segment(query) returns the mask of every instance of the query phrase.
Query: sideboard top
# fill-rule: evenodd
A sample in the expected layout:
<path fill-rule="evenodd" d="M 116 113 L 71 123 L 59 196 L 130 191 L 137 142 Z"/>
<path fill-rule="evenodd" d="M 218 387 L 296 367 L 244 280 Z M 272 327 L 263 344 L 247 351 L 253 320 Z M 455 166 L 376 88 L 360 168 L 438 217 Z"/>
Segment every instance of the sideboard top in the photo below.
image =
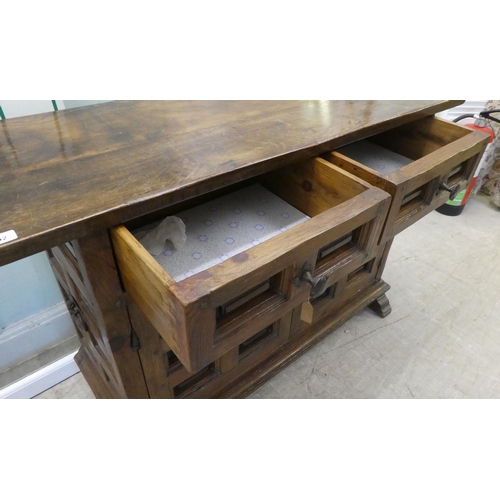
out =
<path fill-rule="evenodd" d="M 464 101 L 115 101 L 86 107 L 0 121 L 0 234 L 14 229 L 18 239 L 0 245 L 0 266 L 62 243 L 123 222 L 165 206 L 303 158 L 307 158 L 409 121 L 458 105 Z"/>

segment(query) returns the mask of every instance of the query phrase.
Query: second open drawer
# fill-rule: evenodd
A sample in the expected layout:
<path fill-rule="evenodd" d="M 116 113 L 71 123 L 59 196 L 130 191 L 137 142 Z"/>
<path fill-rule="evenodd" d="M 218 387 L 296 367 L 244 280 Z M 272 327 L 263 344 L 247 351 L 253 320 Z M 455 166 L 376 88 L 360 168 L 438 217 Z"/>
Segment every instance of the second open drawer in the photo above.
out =
<path fill-rule="evenodd" d="M 338 166 L 391 194 L 392 200 L 387 220 L 381 236 L 381 243 L 387 241 L 428 213 L 449 200 L 451 192 L 456 193 L 466 188 L 473 175 L 487 142 L 488 135 L 435 117 L 428 117 L 397 127 L 359 142 L 350 144 L 336 151 L 324 154 L 324 158 Z"/>
<path fill-rule="evenodd" d="M 308 265 L 320 263 L 324 275 L 331 277 L 354 271 L 375 251 L 390 203 L 390 195 L 322 159 L 316 158 L 279 169 L 252 180 L 308 216 L 308 220 L 209 268 L 176 282 L 132 234 L 132 225 L 113 228 L 111 234 L 118 266 L 125 289 L 164 339 L 186 369 L 192 372 L 199 371 L 227 352 L 236 348 L 271 324 L 281 319 L 281 336 L 287 338 L 293 308 L 310 299 L 311 285 L 303 277 Z M 178 207 L 169 207 L 170 214 L 179 213 Z M 190 204 L 194 206 L 202 202 L 195 199 Z M 235 185 L 228 189 L 239 189 L 242 185 Z"/>

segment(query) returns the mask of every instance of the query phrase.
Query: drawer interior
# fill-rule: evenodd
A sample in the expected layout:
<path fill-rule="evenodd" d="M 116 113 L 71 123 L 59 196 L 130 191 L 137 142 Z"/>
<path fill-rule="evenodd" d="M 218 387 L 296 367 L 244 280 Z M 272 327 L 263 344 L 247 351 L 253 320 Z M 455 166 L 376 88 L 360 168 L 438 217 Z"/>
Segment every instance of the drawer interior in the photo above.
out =
<path fill-rule="evenodd" d="M 337 150 L 337 152 L 377 172 L 382 175 L 387 175 L 411 163 L 412 160 L 403 155 L 397 153 L 386 147 L 377 144 L 371 140 L 367 139 L 350 144 Z"/>
<path fill-rule="evenodd" d="M 217 225 L 225 228 L 221 237 L 222 250 L 210 260 L 212 266 L 222 262 L 285 231 L 349 200 L 369 189 L 369 185 L 344 172 L 320 157 L 296 164 L 291 165 L 212 193 L 207 196 L 192 199 L 157 213 L 155 222 L 151 222 L 152 215 L 133 221 L 126 226 L 138 240 L 155 227 L 167 216 L 176 215 L 186 223 L 187 243 L 185 248 L 177 249 L 167 240 L 163 252 L 154 258 L 166 271 L 174 282 L 179 282 L 199 272 L 204 268 L 196 267 L 196 258 L 203 252 L 201 248 L 210 247 L 212 237 L 209 233 L 210 229 Z M 355 245 L 361 234 L 361 230 L 351 231 L 320 249 L 318 260 L 326 263 Z M 279 276 L 254 286 L 242 296 L 220 306 L 218 316 L 227 315 L 257 295 L 268 294 Z M 168 259 L 182 255 L 183 251 L 187 260 L 193 260 L 193 268 L 177 275 L 169 271 Z M 276 203 L 274 197 L 284 202 L 280 220 L 273 219 L 271 211 L 267 212 L 267 207 Z M 255 196 L 255 205 L 250 204 L 235 205 L 235 200 L 241 200 L 244 192 Z M 261 227 L 273 224 L 273 230 L 264 235 Z M 272 195 L 274 199 L 262 199 L 266 192 Z M 241 222 L 250 216 L 245 226 Z M 192 246 L 191 240 L 200 248 Z M 217 217 L 224 218 L 222 223 Z M 226 213 L 232 214 L 228 219 Z"/>
<path fill-rule="evenodd" d="M 178 282 L 206 270 L 270 239 L 308 220 L 308 216 L 259 184 L 256 183 L 176 214 L 177 221 L 185 227 L 186 240 L 183 246 L 178 248 L 168 239 L 168 233 L 164 233 L 155 248 L 147 244 L 152 235 L 147 230 L 155 231 L 157 226 L 161 229 L 164 225 L 153 224 L 137 231 L 134 235 L 154 257 L 157 262 L 167 271 L 174 281 Z M 173 225 L 171 230 L 174 234 L 180 231 L 177 225 Z M 171 223 L 172 219 L 165 222 Z"/>
<path fill-rule="evenodd" d="M 404 167 L 420 159 L 469 134 L 471 131 L 463 127 L 432 117 L 428 117 L 395 128 L 385 132 L 348 145 L 338 149 L 337 152 L 357 162 L 380 175 L 386 177 Z M 458 178 L 465 165 L 461 164 L 455 167 L 452 174 Z"/>

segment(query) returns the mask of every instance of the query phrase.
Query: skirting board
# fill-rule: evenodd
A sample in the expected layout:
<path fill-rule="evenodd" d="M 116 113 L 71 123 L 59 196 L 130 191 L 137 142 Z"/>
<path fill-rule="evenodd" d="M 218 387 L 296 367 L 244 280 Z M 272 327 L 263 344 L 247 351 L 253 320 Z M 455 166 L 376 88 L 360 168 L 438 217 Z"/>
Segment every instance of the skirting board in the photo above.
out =
<path fill-rule="evenodd" d="M 74 360 L 77 350 L 61 359 L 10 385 L 0 391 L 0 399 L 30 399 L 77 373 L 80 371 Z"/>

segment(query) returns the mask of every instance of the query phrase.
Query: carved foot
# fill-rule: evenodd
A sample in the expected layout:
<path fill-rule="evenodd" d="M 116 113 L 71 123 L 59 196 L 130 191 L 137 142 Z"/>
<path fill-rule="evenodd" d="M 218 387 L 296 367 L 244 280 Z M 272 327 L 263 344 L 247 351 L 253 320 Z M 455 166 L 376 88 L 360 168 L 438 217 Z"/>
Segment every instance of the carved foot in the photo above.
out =
<path fill-rule="evenodd" d="M 376 300 L 369 305 L 370 308 L 381 317 L 384 318 L 390 314 L 392 310 L 390 303 L 388 299 L 385 294 Z"/>

